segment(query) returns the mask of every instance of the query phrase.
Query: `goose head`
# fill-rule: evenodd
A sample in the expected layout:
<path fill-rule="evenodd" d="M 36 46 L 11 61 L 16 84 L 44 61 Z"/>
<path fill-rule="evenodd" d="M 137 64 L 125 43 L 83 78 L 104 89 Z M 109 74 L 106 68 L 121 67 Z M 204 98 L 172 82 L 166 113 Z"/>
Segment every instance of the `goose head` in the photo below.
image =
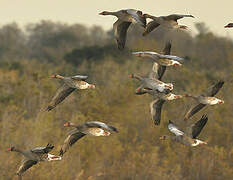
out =
<path fill-rule="evenodd" d="M 64 77 L 57 74 L 53 74 L 49 77 L 53 78 L 62 79 L 64 79 Z"/>
<path fill-rule="evenodd" d="M 226 28 L 232 28 L 233 27 L 233 23 L 230 23 L 225 26 L 223 27 Z"/>
<path fill-rule="evenodd" d="M 131 74 L 127 77 L 131 78 L 134 78 L 134 74 Z"/>
<path fill-rule="evenodd" d="M 183 97 L 194 97 L 190 94 L 184 94 Z"/>
<path fill-rule="evenodd" d="M 63 123 L 65 124 L 62 126 L 67 127 L 75 126 L 75 124 L 70 122 L 65 122 L 67 123 Z"/>
<path fill-rule="evenodd" d="M 144 89 L 140 88 L 138 88 L 135 90 L 135 94 L 140 95 L 145 93 Z"/>
<path fill-rule="evenodd" d="M 104 12 L 100 12 L 99 15 L 107 15 L 111 14 L 107 11 L 102 11 Z"/>
<path fill-rule="evenodd" d="M 161 140 L 165 140 L 169 138 L 165 135 L 164 136 L 160 136 L 159 140 L 160 139 Z"/>
<path fill-rule="evenodd" d="M 53 74 L 49 77 L 54 78 L 56 78 L 57 75 Z"/>
<path fill-rule="evenodd" d="M 6 150 L 10 151 L 14 151 L 15 149 L 15 147 L 11 147 Z"/>

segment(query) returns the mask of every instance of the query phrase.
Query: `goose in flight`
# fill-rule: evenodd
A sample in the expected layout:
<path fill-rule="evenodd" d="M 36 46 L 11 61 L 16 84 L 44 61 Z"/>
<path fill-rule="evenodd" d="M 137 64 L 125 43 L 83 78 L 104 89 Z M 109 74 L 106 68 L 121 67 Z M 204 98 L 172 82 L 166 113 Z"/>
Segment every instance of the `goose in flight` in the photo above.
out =
<path fill-rule="evenodd" d="M 114 34 L 118 47 L 119 50 L 123 50 L 124 49 L 127 36 L 127 31 L 130 25 L 134 22 L 139 24 L 143 27 L 145 28 L 146 26 L 146 19 L 141 11 L 132 9 L 124 9 L 126 10 L 121 10 L 114 12 L 104 11 L 98 14 L 103 15 L 112 15 L 117 17 L 118 19 L 113 25 Z"/>
<path fill-rule="evenodd" d="M 208 120 L 208 119 L 207 115 L 203 115 L 200 120 L 193 124 L 189 127 L 187 129 L 185 132 L 181 131 L 172 121 L 169 121 L 168 128 L 171 132 L 175 134 L 175 136 L 170 136 L 164 135 L 166 136 L 161 136 L 160 139 L 161 140 L 171 139 L 172 140 L 180 143 L 184 145 L 194 147 L 194 146 L 203 145 L 207 144 L 207 142 L 197 139 L 196 139 L 206 124 Z"/>
<path fill-rule="evenodd" d="M 151 118 L 154 122 L 155 125 L 160 125 L 161 117 L 161 113 L 163 104 L 167 101 L 169 101 L 182 98 L 184 96 L 180 95 L 176 95 L 169 92 L 170 93 L 161 93 L 157 91 L 151 90 L 149 90 L 144 88 L 140 90 L 140 93 L 147 93 L 151 95 L 152 95 L 154 100 L 150 103 L 150 108 Z"/>
<path fill-rule="evenodd" d="M 169 29 L 187 29 L 187 26 L 181 25 L 178 24 L 177 20 L 178 20 L 185 17 L 190 17 L 194 18 L 194 16 L 190 15 L 184 15 L 174 14 L 166 16 L 162 16 L 158 17 L 152 16 L 148 14 L 144 14 L 144 17 L 152 19 L 152 21 L 148 23 L 143 34 L 144 37 L 156 28 L 160 26 L 163 26 Z"/>
<path fill-rule="evenodd" d="M 140 51 L 138 52 L 133 52 L 132 54 L 137 56 L 138 57 L 148 57 L 152 59 L 157 63 L 162 66 L 180 66 L 183 65 L 179 62 L 177 61 L 182 61 L 186 59 L 181 57 L 170 55 L 166 55 L 155 52 L 147 51 Z"/>
<path fill-rule="evenodd" d="M 37 147 L 33 149 L 24 151 L 25 150 L 21 150 L 15 147 L 12 147 L 8 149 L 8 151 L 12 151 L 17 152 L 23 155 L 24 157 L 24 159 L 16 174 L 18 175 L 19 179 L 23 179 L 22 178 L 23 173 L 34 165 L 41 161 L 46 161 L 61 160 L 61 158 L 60 156 L 56 156 L 52 154 L 49 154 L 49 153 L 54 147 L 53 145 L 49 144 L 48 143 L 46 147 Z"/>
<path fill-rule="evenodd" d="M 138 57 L 149 57 L 159 64 L 159 65 L 166 66 L 180 66 L 183 65 L 179 62 L 177 62 L 185 59 L 180 57 L 169 55 L 163 55 L 156 52 L 146 51 L 140 51 L 138 52 L 133 52 L 132 54 L 136 55 Z"/>
<path fill-rule="evenodd" d="M 191 117 L 196 113 L 198 112 L 207 105 L 223 104 L 224 102 L 224 101 L 214 97 L 222 87 L 224 83 L 224 81 L 219 81 L 214 85 L 210 87 L 206 90 L 200 95 L 199 96 L 195 96 L 187 94 L 184 95 L 184 97 L 191 97 L 195 99 L 198 103 L 190 108 L 186 114 L 184 120 L 188 120 Z"/>
<path fill-rule="evenodd" d="M 45 110 L 50 111 L 54 108 L 60 103 L 75 90 L 78 89 L 82 89 L 95 88 L 95 85 L 91 84 L 88 84 L 85 80 L 89 77 L 87 76 L 79 75 L 68 77 L 64 77 L 60 75 L 51 75 L 51 78 L 61 79 L 64 83 L 63 86 L 58 89 L 55 95 Z"/>
<path fill-rule="evenodd" d="M 154 62 L 152 68 L 151 72 L 149 74 L 149 78 L 153 79 L 157 79 L 161 81 L 164 74 L 166 70 L 166 67 L 168 66 L 161 65 L 156 62 Z M 166 42 L 166 44 L 163 50 L 162 54 L 166 55 L 170 55 L 171 49 L 171 44 L 170 42 Z"/>
<path fill-rule="evenodd" d="M 66 122 L 64 125 L 64 127 L 74 127 L 75 129 L 74 128 L 71 132 L 70 130 L 68 137 L 65 140 L 60 151 L 60 156 L 63 156 L 64 153 L 77 141 L 81 138 L 86 135 L 97 136 L 109 136 L 111 133 L 111 131 L 118 132 L 118 130 L 114 127 L 106 124 L 102 122 L 96 121 L 90 121 L 92 122 L 87 122 L 81 125 L 76 125 L 70 122 Z"/>
<path fill-rule="evenodd" d="M 151 90 L 156 90 L 160 92 L 171 92 L 169 91 L 173 90 L 173 84 L 171 83 L 165 83 L 157 79 L 148 78 L 144 78 L 138 75 L 134 74 L 130 74 L 129 77 L 130 78 L 134 78 L 140 81 L 141 83 L 141 85 L 136 89 L 136 93 L 139 93 L 141 90 L 143 88 Z"/>
<path fill-rule="evenodd" d="M 223 27 L 226 28 L 232 28 L 233 27 L 233 23 L 230 23 L 225 26 Z"/>

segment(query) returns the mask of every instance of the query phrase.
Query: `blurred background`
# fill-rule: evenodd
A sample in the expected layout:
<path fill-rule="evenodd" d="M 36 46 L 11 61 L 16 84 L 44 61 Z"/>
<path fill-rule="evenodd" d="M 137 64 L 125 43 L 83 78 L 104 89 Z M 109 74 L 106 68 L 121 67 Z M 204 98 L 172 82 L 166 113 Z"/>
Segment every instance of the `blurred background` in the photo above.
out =
<path fill-rule="evenodd" d="M 8 147 L 15 146 L 25 150 L 38 146 L 44 146 L 49 142 L 56 146 L 52 153 L 57 154 L 69 130 L 63 127 L 64 122 L 69 121 L 78 124 L 88 121 L 100 121 L 105 122 L 118 128 L 120 132 L 109 137 L 85 137 L 76 143 L 64 156 L 62 161 L 38 164 L 29 169 L 24 176 L 25 180 L 37 179 L 46 180 L 106 180 L 111 179 L 134 180 L 195 180 L 229 180 L 233 178 L 233 101 L 232 97 L 233 63 L 233 29 L 226 30 L 222 27 L 233 20 L 232 1 L 212 1 L 211 4 L 198 0 L 192 3 L 182 0 L 178 2 L 170 1 L 162 2 L 152 1 L 123 1 L 111 2 L 103 0 L 94 2 L 89 0 L 84 2 L 71 0 L 64 1 L 44 0 L 32 2 L 28 0 L 14 1 L 1 0 L 0 27 L 0 160 L 0 179 L 5 180 L 17 179 L 15 174 L 23 157 L 19 154 L 6 152 Z M 181 67 L 167 69 L 163 81 L 174 83 L 174 94 L 181 94 L 187 93 L 198 94 L 219 80 L 225 80 L 225 84 L 217 96 L 226 102 L 222 105 L 208 107 L 199 112 L 185 124 L 182 120 L 184 115 L 194 102 L 190 99 L 177 100 L 164 105 L 161 125 L 156 128 L 150 118 L 149 105 L 153 98 L 148 95 L 137 96 L 133 92 L 139 83 L 127 77 L 131 72 L 146 76 L 152 68 L 152 62 L 132 56 L 130 52 L 138 50 L 148 50 L 161 52 L 168 38 L 172 41 L 172 54 L 190 57 Z M 104 10 L 113 11 L 125 8 L 134 8 L 156 15 L 167 15 L 173 13 L 190 14 L 195 15 L 195 19 L 185 18 L 179 22 L 190 27 L 189 31 L 179 31 L 167 34 L 160 30 L 154 31 L 146 37 L 142 37 L 143 28 L 137 25 L 133 25 L 129 28 L 125 51 L 120 51 L 116 48 L 112 28 L 115 18 L 99 16 L 98 13 Z M 172 120 L 183 127 L 195 122 L 205 113 L 209 115 L 209 121 L 198 138 L 209 142 L 207 146 L 191 148 L 176 143 L 160 141 L 159 136 L 166 134 L 172 135 L 167 128 L 168 120 Z M 96 85 L 96 90 L 76 91 L 51 112 L 42 112 L 60 85 L 59 81 L 48 77 L 54 73 L 69 76 L 78 74 L 89 75 L 88 82 Z"/>

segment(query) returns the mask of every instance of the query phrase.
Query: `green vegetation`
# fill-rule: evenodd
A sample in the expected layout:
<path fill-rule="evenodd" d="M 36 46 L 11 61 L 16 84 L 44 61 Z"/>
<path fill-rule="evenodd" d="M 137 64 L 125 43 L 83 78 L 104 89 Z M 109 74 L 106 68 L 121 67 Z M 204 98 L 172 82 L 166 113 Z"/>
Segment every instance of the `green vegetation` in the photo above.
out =
<path fill-rule="evenodd" d="M 121 179 L 126 180 L 134 179 L 139 180 L 195 180 L 230 180 L 233 176 L 233 100 L 232 96 L 233 64 L 233 40 L 217 36 L 211 32 L 201 23 L 196 26 L 199 32 L 195 37 L 185 32 L 177 32 L 169 35 L 156 31 L 145 37 L 141 36 L 142 28 L 130 28 L 126 45 L 127 49 L 122 52 L 117 49 L 114 43 L 112 32 L 104 32 L 101 27 L 94 27 L 88 28 L 79 24 L 72 25 L 60 24 L 47 21 L 43 21 L 38 24 L 29 24 L 23 32 L 16 24 L 5 25 L 0 30 L 0 163 L 0 180 L 16 179 L 15 173 L 23 157 L 19 154 L 7 152 L 7 148 L 11 146 L 27 149 L 45 145 L 49 142 L 55 145 L 53 154 L 57 154 L 69 129 L 63 127 L 63 123 L 67 121 L 78 123 L 97 120 L 105 122 L 118 128 L 120 132 L 109 137 L 85 137 L 76 143 L 64 156 L 62 161 L 38 164 L 29 169 L 24 176 L 25 180 L 37 179 L 46 180 L 117 180 Z M 147 75 L 151 68 L 152 62 L 129 55 L 132 50 L 146 50 L 161 51 L 168 37 L 172 37 L 172 54 L 189 57 L 190 61 L 185 62 L 181 68 L 168 68 L 163 80 L 174 83 L 174 93 L 181 94 L 186 92 L 197 94 L 218 80 L 223 79 L 226 83 L 217 96 L 224 100 L 225 104 L 206 108 L 194 116 L 188 123 L 193 123 L 206 112 L 210 120 L 200 135 L 200 139 L 208 141 L 208 146 L 190 148 L 177 143 L 166 142 L 158 140 L 160 135 L 169 134 L 167 127 L 169 118 L 184 128 L 183 116 L 192 103 L 191 99 L 184 99 L 166 103 L 163 108 L 161 125 L 156 128 L 150 118 L 149 105 L 151 99 L 150 95 L 136 96 L 134 92 L 138 82 L 128 78 L 128 74 L 133 73 Z M 59 86 L 59 81 L 48 78 L 53 73 L 68 75 L 83 74 L 89 76 L 88 82 L 95 84 L 97 89 L 73 93 L 63 102 L 50 112 L 42 112 Z"/>

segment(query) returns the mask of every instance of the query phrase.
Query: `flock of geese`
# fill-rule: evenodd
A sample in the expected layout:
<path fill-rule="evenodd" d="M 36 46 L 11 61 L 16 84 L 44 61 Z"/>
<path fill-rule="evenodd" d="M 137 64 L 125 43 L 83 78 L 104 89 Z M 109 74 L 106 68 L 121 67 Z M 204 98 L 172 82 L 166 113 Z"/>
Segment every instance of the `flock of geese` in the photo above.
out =
<path fill-rule="evenodd" d="M 187 97 L 193 98 L 196 102 L 185 115 L 184 120 L 186 121 L 191 118 L 194 114 L 198 112 L 207 105 L 223 104 L 224 101 L 214 97 L 223 86 L 224 82 L 220 81 L 208 88 L 199 95 L 186 94 L 182 95 L 176 95 L 172 93 L 174 87 L 172 83 L 166 83 L 161 80 L 168 66 L 181 66 L 185 58 L 172 55 L 170 55 L 171 49 L 171 42 L 167 42 L 162 53 L 146 51 L 134 52 L 132 54 L 138 57 L 151 59 L 153 63 L 152 69 L 148 77 L 144 77 L 134 74 L 129 75 L 130 78 L 134 78 L 140 81 L 140 85 L 135 91 L 136 95 L 150 94 L 153 98 L 153 100 L 150 104 L 151 117 L 156 126 L 160 125 L 162 108 L 164 102 Z M 23 155 L 24 159 L 16 174 L 20 180 L 24 172 L 31 167 L 41 161 L 48 161 L 61 160 L 63 155 L 67 152 L 69 148 L 75 144 L 78 140 L 86 135 L 95 136 L 109 136 L 113 132 L 118 132 L 116 127 L 97 121 L 92 121 L 79 125 L 77 125 L 70 122 L 65 122 L 64 127 L 73 127 L 64 141 L 63 145 L 61 147 L 59 155 L 50 154 L 54 146 L 48 143 L 46 147 L 38 147 L 28 150 L 24 150 L 14 147 L 9 148 L 8 150 L 17 152 Z M 144 14 L 140 11 L 132 9 L 127 9 L 114 12 L 103 11 L 99 15 L 112 15 L 117 17 L 118 19 L 113 26 L 115 39 L 119 50 L 123 50 L 125 46 L 127 34 L 127 31 L 131 23 L 137 23 L 144 28 L 143 36 L 145 36 L 158 27 L 162 26 L 166 29 L 174 30 L 177 29 L 187 29 L 187 26 L 178 24 L 177 20 L 186 17 L 195 18 L 191 15 L 182 15 L 174 14 L 167 16 L 152 16 L 148 14 Z M 181 131 L 179 127 L 173 122 L 169 120 L 168 129 L 176 136 L 161 136 L 160 139 L 163 140 L 169 139 L 191 147 L 199 145 L 207 144 L 207 142 L 197 139 L 197 137 L 200 133 L 208 120 L 207 115 L 203 115 L 200 120 L 188 127 L 187 127 L 186 131 Z M 62 87 L 59 88 L 46 109 L 46 111 L 51 111 L 75 90 L 90 89 L 94 89 L 96 85 L 86 82 L 88 76 L 79 75 L 68 77 L 64 77 L 60 75 L 51 75 L 51 78 L 60 79 L 63 83 Z M 233 23 L 229 23 L 225 28 L 233 27 Z M 147 23 L 148 18 L 152 20 L 148 23 Z"/>

